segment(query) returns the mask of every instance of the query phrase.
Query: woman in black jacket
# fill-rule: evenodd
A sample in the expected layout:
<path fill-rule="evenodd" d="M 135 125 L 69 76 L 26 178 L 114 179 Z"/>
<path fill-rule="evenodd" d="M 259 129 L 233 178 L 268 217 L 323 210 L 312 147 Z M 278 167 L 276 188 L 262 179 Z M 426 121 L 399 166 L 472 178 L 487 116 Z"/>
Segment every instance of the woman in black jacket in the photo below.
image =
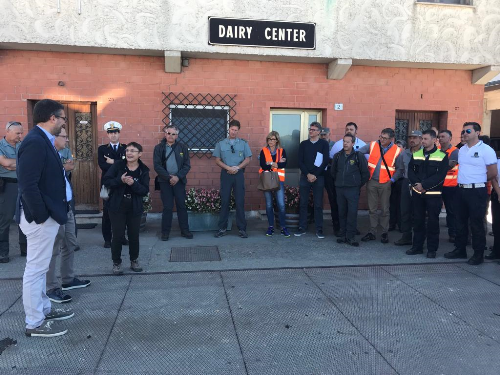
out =
<path fill-rule="evenodd" d="M 103 185 L 110 189 L 110 195 L 108 205 L 109 214 L 111 222 L 113 236 L 111 246 L 113 265 L 113 273 L 116 275 L 124 274 L 121 265 L 122 240 L 126 226 L 129 240 L 129 252 L 131 264 L 130 269 L 135 272 L 143 271 L 138 262 L 139 250 L 139 233 L 141 216 L 143 212 L 143 197 L 147 195 L 149 191 L 149 169 L 140 159 L 143 149 L 141 145 L 135 142 L 130 142 L 126 148 L 126 160 L 116 160 L 103 178 Z"/>

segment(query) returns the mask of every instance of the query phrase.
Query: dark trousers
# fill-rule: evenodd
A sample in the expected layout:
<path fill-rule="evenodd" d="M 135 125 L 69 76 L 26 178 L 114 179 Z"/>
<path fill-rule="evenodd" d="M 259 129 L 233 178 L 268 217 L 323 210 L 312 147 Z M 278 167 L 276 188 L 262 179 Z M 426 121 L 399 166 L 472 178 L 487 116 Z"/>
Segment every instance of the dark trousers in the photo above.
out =
<path fill-rule="evenodd" d="M 470 226 L 472 241 L 472 246 L 475 255 L 480 256 L 484 255 L 484 250 L 486 246 L 486 234 L 484 224 L 484 217 L 486 213 L 487 205 L 487 190 L 485 186 L 484 188 L 458 188 L 455 199 L 456 217 L 456 229 L 455 246 L 461 252 L 466 253 L 466 248 L 469 229 L 468 223 L 470 218 Z"/>
<path fill-rule="evenodd" d="M 178 180 L 178 183 L 172 186 L 167 182 L 161 182 L 160 185 L 161 199 L 163 204 L 162 221 L 162 233 L 167 235 L 170 233 L 172 224 L 174 200 L 176 205 L 179 224 L 181 232 L 188 232 L 189 230 L 187 210 L 185 202 L 186 196 L 185 184 Z"/>
<path fill-rule="evenodd" d="M 231 191 L 233 191 L 236 205 L 236 223 L 239 230 L 246 230 L 246 223 L 244 207 L 245 188 L 244 171 L 240 170 L 235 174 L 228 174 L 226 170 L 221 170 L 220 182 L 221 186 L 220 192 L 221 198 L 221 207 L 218 225 L 221 230 L 227 230 L 230 207 Z"/>
<path fill-rule="evenodd" d="M 401 197 L 401 191 L 403 184 L 404 179 L 399 179 L 391 186 L 390 207 L 390 218 L 389 223 L 391 227 L 395 227 L 397 225 L 401 230 L 401 209 L 400 205 Z"/>
<path fill-rule="evenodd" d="M 358 205 L 360 193 L 360 187 L 336 187 L 337 193 L 336 194 L 339 212 L 340 232 L 345 235 L 346 238 L 352 239 L 356 236 L 357 221 Z"/>
<path fill-rule="evenodd" d="M 108 209 L 107 205 L 109 201 L 105 200 L 103 202 L 102 227 L 102 231 L 103 237 L 105 242 L 111 242 L 113 236 L 112 235 L 112 226 Z M 124 236 L 121 240 L 123 241 L 125 239 Z"/>
<path fill-rule="evenodd" d="M 113 263 L 121 264 L 122 244 L 125 232 L 126 227 L 129 241 L 129 252 L 130 260 L 132 261 L 137 259 L 139 255 L 139 235 L 141 215 L 133 215 L 132 200 L 130 199 L 124 198 L 118 212 L 109 211 L 109 217 L 111 222 L 112 230 L 114 234 L 112 238 L 111 249 Z"/>
<path fill-rule="evenodd" d="M 316 180 L 312 184 L 306 179 L 308 178 L 301 173 L 299 189 L 300 200 L 299 223 L 299 227 L 306 230 L 307 226 L 309 196 L 311 189 L 313 193 L 314 207 L 314 215 L 315 225 L 317 230 L 322 230 L 323 226 L 323 202 L 324 180 L 324 176 L 318 176 Z"/>
<path fill-rule="evenodd" d="M 340 229 L 339 218 L 339 207 L 337 201 L 337 197 L 336 188 L 334 184 L 333 175 L 332 177 L 330 167 L 325 171 L 324 180 L 324 184 L 331 210 L 331 216 L 334 229 Z"/>
<path fill-rule="evenodd" d="M 4 182 L 4 190 L 0 194 L 0 258 L 9 256 L 9 238 L 10 224 L 12 223 L 15 212 L 16 203 L 18 191 L 18 184 L 13 182 Z M 19 244 L 26 244 L 27 242 L 26 238 L 20 227 L 18 227 L 19 233 Z"/>
<path fill-rule="evenodd" d="M 491 202 L 492 224 L 492 229 L 494 236 L 494 243 L 492 251 L 494 253 L 500 255 L 500 204 L 498 196 L 496 192 L 492 189 L 491 198 Z"/>
<path fill-rule="evenodd" d="M 401 225 L 400 229 L 403 234 L 407 236 L 411 236 L 413 223 L 413 212 L 412 199 L 410 193 L 409 180 L 405 178 L 402 182 L 401 187 L 400 212 L 401 210 Z"/>
<path fill-rule="evenodd" d="M 457 186 L 453 187 L 442 187 L 442 200 L 445 206 L 446 212 L 446 221 L 448 229 L 448 233 L 449 237 L 455 237 L 456 235 L 455 220 L 456 222 L 455 215 L 455 197 L 459 188 Z"/>
<path fill-rule="evenodd" d="M 413 245 L 415 249 L 423 249 L 423 245 L 426 238 L 427 238 L 427 248 L 429 252 L 436 252 L 439 247 L 439 235 L 440 231 L 439 224 L 439 216 L 442 204 L 440 195 L 433 195 L 419 194 L 414 191 L 412 193 L 412 200 L 414 219 L 414 228 Z M 426 225 L 426 215 L 427 217 L 427 228 Z"/>

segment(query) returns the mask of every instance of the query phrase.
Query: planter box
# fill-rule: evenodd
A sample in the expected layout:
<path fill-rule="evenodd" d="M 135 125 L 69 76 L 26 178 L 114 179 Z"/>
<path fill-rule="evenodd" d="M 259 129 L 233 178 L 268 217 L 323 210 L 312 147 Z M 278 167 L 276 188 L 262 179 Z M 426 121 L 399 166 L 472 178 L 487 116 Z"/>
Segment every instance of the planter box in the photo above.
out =
<path fill-rule="evenodd" d="M 286 226 L 289 230 L 291 228 L 293 229 L 298 228 L 299 224 L 299 214 L 297 213 L 286 213 Z M 279 221 L 279 213 L 275 211 L 275 226 L 279 228 L 283 228 L 280 222 Z"/>
<path fill-rule="evenodd" d="M 219 229 L 218 226 L 219 214 L 211 213 L 204 213 L 188 212 L 188 222 L 190 231 L 194 232 L 207 231 L 216 231 Z M 227 230 L 231 230 L 235 212 L 230 212 L 229 214 Z"/>

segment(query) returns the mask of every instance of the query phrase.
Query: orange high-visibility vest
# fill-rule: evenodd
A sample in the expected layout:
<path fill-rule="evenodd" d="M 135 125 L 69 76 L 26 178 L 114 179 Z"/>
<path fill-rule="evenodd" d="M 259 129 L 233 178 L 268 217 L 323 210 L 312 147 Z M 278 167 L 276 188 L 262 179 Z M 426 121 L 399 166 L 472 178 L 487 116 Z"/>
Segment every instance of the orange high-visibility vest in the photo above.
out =
<path fill-rule="evenodd" d="M 394 144 L 384 155 L 384 158 L 387 164 L 389 170 L 391 174 L 390 177 L 388 173 L 382 160 L 381 163 L 379 177 L 379 183 L 385 183 L 390 181 L 391 176 L 393 176 L 396 170 L 395 166 L 395 162 L 401 151 L 399 147 Z M 368 167 L 370 174 L 370 179 L 371 179 L 378 163 L 381 158 L 380 148 L 377 140 L 370 143 L 370 152 L 368 162 Z"/>
<path fill-rule="evenodd" d="M 457 186 L 458 170 L 458 163 L 456 166 L 451 169 L 449 169 L 445 178 L 443 185 L 445 187 L 453 187 Z M 457 147 L 453 146 L 446 150 L 446 152 L 449 158 L 451 157 L 451 153 L 456 150 L 457 150 Z"/>
<path fill-rule="evenodd" d="M 285 181 L 285 169 L 283 168 L 272 168 L 271 170 L 275 171 L 278 173 L 279 179 L 282 183 L 283 182 Z M 266 147 L 262 148 L 264 154 L 266 163 L 270 163 L 273 162 L 272 157 L 270 150 Z M 282 149 L 278 149 L 276 155 L 276 161 L 277 163 L 280 159 L 281 160 L 282 153 Z M 260 173 L 264 172 L 265 171 L 261 168 L 260 167 L 259 172 Z"/>

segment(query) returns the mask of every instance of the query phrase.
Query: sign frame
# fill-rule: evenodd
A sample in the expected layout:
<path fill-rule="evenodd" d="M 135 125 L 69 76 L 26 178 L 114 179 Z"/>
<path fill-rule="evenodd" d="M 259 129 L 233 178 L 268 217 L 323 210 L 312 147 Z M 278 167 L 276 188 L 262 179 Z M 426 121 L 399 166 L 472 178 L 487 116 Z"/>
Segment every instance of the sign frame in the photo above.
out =
<path fill-rule="evenodd" d="M 208 16 L 208 44 L 214 46 L 232 46 L 249 47 L 272 48 L 298 49 L 307 50 L 316 50 L 316 23 L 314 22 L 285 21 L 283 20 L 272 20 L 252 19 L 246 18 L 224 17 Z M 227 43 L 220 43 L 211 41 L 211 35 L 210 31 L 212 19 L 225 20 L 248 21 L 264 22 L 273 23 L 283 23 L 313 26 L 313 35 L 314 39 L 312 47 L 281 46 L 281 45 L 274 46 L 254 44 Z"/>

